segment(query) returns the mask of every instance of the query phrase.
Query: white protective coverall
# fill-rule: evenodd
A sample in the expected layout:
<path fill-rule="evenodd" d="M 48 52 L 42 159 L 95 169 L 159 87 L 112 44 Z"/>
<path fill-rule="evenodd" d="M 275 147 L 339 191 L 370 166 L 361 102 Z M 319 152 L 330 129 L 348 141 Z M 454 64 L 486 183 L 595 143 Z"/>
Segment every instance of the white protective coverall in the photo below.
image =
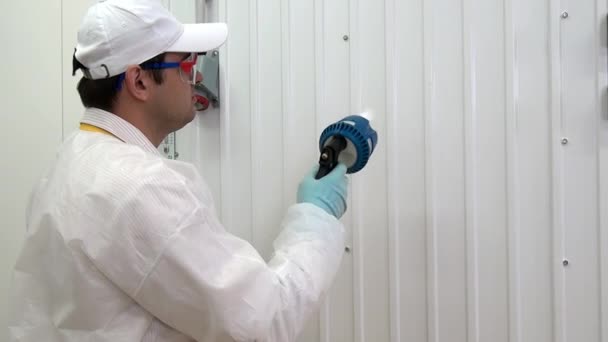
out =
<path fill-rule="evenodd" d="M 26 239 L 14 270 L 11 320 L 9 324 L 10 341 L 80 342 L 115 341 L 173 342 L 182 341 L 293 341 L 312 312 L 317 309 L 322 294 L 327 291 L 339 266 L 344 249 L 344 228 L 338 220 L 316 206 L 304 203 L 291 206 L 282 223 L 282 231 L 274 243 L 275 255 L 267 264 L 249 243 L 228 233 L 218 220 L 208 188 L 192 165 L 164 158 L 144 135 L 132 125 L 116 116 L 98 109 L 87 109 L 82 122 L 104 129 L 112 135 L 80 130 L 70 136 L 60 148 L 54 164 L 33 191 L 28 206 Z"/>

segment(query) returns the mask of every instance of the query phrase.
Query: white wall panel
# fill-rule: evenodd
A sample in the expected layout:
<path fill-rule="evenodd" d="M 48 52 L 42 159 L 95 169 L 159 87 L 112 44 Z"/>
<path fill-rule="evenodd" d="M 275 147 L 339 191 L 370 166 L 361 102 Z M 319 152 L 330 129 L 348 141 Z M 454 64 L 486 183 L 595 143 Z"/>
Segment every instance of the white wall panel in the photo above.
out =
<path fill-rule="evenodd" d="M 350 36 L 350 17 L 348 0 L 325 1 L 321 0 L 314 0 L 314 7 L 315 18 L 314 23 L 315 40 L 314 45 L 315 109 L 313 138 L 306 143 L 302 140 L 293 142 L 301 145 L 304 150 L 301 155 L 303 170 L 308 170 L 311 162 L 315 163 L 318 159 L 318 141 L 320 133 L 330 123 L 338 119 L 342 113 L 350 112 L 350 69 L 351 65 L 350 40 L 343 40 L 344 35 Z M 299 340 L 304 341 L 331 341 L 344 338 L 355 341 L 355 329 L 356 298 L 355 288 L 359 283 L 354 280 L 356 269 L 352 268 L 355 262 L 352 252 L 344 255 L 343 264 L 336 278 L 333 289 L 329 294 L 325 304 L 321 310 L 319 326 L 320 339 L 314 334 L 316 328 L 314 320 L 304 336 Z M 352 215 L 348 212 L 343 219 L 348 226 L 347 233 L 347 245 L 357 248 L 353 240 L 353 234 Z M 297 0 L 289 3 L 300 3 L 298 7 L 310 2 Z M 296 45 L 295 54 L 306 49 Z M 347 205 L 352 206 L 352 199 Z"/>
<path fill-rule="evenodd" d="M 354 244 L 353 255 L 355 259 L 355 341 L 388 340 L 390 336 L 389 286 L 387 206 L 387 190 L 386 143 L 379 142 L 373 156 L 376 163 L 369 163 L 365 172 L 352 177 L 352 198 L 350 210 L 353 220 Z M 352 113 L 358 113 L 369 107 L 374 116 L 374 127 L 380 136 L 385 136 L 386 128 L 386 83 L 385 18 L 386 14 L 383 2 L 361 1 L 350 1 L 351 50 L 351 88 L 350 99 Z M 348 113 L 337 113 L 333 114 L 343 116 Z"/>
<path fill-rule="evenodd" d="M 558 124 L 554 124 L 556 141 L 561 136 L 568 139 L 568 145 L 552 142 L 556 149 L 556 173 L 559 177 L 556 208 L 556 232 L 559 254 L 554 257 L 568 260 L 568 265 L 560 267 L 557 276 L 556 282 L 561 284 L 559 296 L 563 310 L 557 321 L 563 341 L 599 341 L 601 337 L 600 311 L 601 305 L 599 262 L 599 246 L 598 159 L 597 118 L 600 114 L 599 105 L 595 91 L 598 67 L 595 63 L 598 49 L 596 37 L 596 3 L 592 1 L 574 1 L 562 0 L 560 10 L 569 12 L 568 18 L 560 18 L 558 10 L 553 12 L 558 24 L 553 27 L 559 31 L 560 44 L 553 49 L 552 53 L 559 53 L 560 62 L 558 72 L 561 82 L 554 82 L 561 85 L 559 110 L 554 111 Z"/>
<path fill-rule="evenodd" d="M 595 94 L 599 112 L 595 117 L 597 125 L 598 148 L 597 152 L 598 164 L 598 198 L 599 220 L 599 235 L 598 240 L 600 247 L 600 272 L 601 276 L 600 281 L 600 303 L 601 307 L 600 318 L 601 326 L 600 330 L 601 342 L 608 342 L 608 224 L 608 211 L 606 210 L 608 203 L 608 191 L 606 174 L 608 174 L 607 161 L 608 153 L 608 88 L 606 85 L 608 80 L 607 76 L 608 46 L 608 25 L 606 13 L 608 13 L 608 3 L 605 1 L 597 1 L 595 16 L 595 46 L 599 47 L 596 54 L 596 59 L 594 62 L 597 66 Z"/>
<path fill-rule="evenodd" d="M 77 30 L 81 23 L 83 17 L 89 6 L 95 2 L 94 0 L 78 1 L 72 1 L 62 0 L 63 5 L 61 9 L 61 37 L 62 41 L 61 50 L 61 71 L 62 83 L 61 85 L 63 98 L 62 135 L 64 139 L 71 133 L 78 129 L 79 122 L 82 116 L 84 108 L 78 95 L 77 90 L 77 85 L 83 74 L 79 70 L 76 75 L 72 75 L 72 58 L 77 41 Z"/>
<path fill-rule="evenodd" d="M 227 82 L 221 92 L 227 94 L 223 102 L 226 107 L 221 113 L 221 123 L 223 136 L 221 140 L 221 147 L 223 161 L 222 167 L 222 217 L 228 229 L 232 232 L 251 241 L 253 237 L 252 226 L 252 154 L 251 128 L 252 92 L 251 86 L 256 80 L 252 80 L 251 61 L 254 56 L 252 49 L 251 30 L 254 11 L 253 2 L 241 2 L 227 1 L 226 21 L 237 23 L 240 29 L 231 29 L 229 34 L 230 38 L 226 44 L 223 55 Z"/>
<path fill-rule="evenodd" d="M 1 1 L 0 6 L 0 43 L 2 47 L 2 61 L 0 67 L 3 82 L 0 86 L 0 101 L 2 105 L 0 112 L 0 139 L 4 144 L 0 166 L 0 242 L 0 341 L 6 341 L 10 298 L 9 290 L 12 278 L 12 270 L 25 235 L 26 224 L 25 220 L 26 204 L 30 192 L 38 178 L 43 175 L 49 164 L 54 158 L 58 146 L 61 142 L 62 122 L 62 44 L 61 29 L 62 5 L 60 1 L 38 1 L 34 7 L 30 2 L 10 1 Z"/>
<path fill-rule="evenodd" d="M 427 104 L 425 109 L 426 125 L 426 148 L 427 240 L 427 291 L 429 310 L 429 341 L 444 341 L 448 339 L 459 342 L 466 341 L 467 325 L 466 259 L 464 157 L 463 39 L 462 3 L 449 0 L 434 0 L 425 4 L 424 18 L 425 22 L 425 67 L 426 98 Z"/>
<path fill-rule="evenodd" d="M 387 164 L 387 199 L 389 238 L 390 313 L 391 341 L 427 341 L 427 311 L 427 262 L 425 161 L 425 150 L 426 128 L 425 110 L 430 103 L 425 95 L 430 93 L 426 90 L 424 75 L 430 73 L 430 64 L 425 64 L 424 25 L 429 23 L 423 19 L 424 3 L 418 0 L 399 1 L 401 0 L 386 1 L 386 89 L 387 93 L 386 122 L 386 133 L 381 142 L 386 144 Z"/>
<path fill-rule="evenodd" d="M 251 85 L 254 102 L 252 106 L 252 146 L 253 162 L 252 179 L 253 185 L 252 194 L 254 235 L 253 241 L 259 248 L 262 255 L 269 259 L 273 250 L 272 243 L 274 239 L 279 232 L 279 228 L 276 224 L 282 217 L 284 210 L 283 172 L 284 168 L 282 161 L 284 154 L 284 137 L 283 112 L 283 72 L 282 63 L 283 57 L 282 20 L 273 20 L 273 18 L 281 18 L 282 10 L 280 0 L 251 1 L 255 6 L 253 19 L 255 23 L 255 29 L 250 30 L 254 38 L 252 48 L 255 57 L 251 58 L 252 74 L 255 80 Z"/>
<path fill-rule="evenodd" d="M 491 0 L 464 0 L 463 14 L 464 36 L 464 45 L 465 154 L 467 287 L 468 332 L 466 341 L 479 342 L 483 341 L 508 342 L 508 278 L 506 182 L 507 178 L 505 114 L 505 43 L 503 31 L 505 27 L 503 1 Z"/>
<path fill-rule="evenodd" d="M 512 309 L 516 311 L 514 327 L 517 339 L 524 341 L 553 341 L 553 304 L 552 259 L 551 168 L 550 132 L 551 126 L 550 111 L 548 43 L 549 39 L 548 24 L 549 3 L 537 1 L 530 3 L 513 0 L 510 17 L 513 21 L 513 47 L 514 63 L 512 71 L 513 86 L 514 124 L 508 133 L 511 137 L 513 153 L 512 165 L 509 171 L 513 173 L 510 203 L 513 207 L 513 222 L 510 228 L 514 230 L 515 238 L 510 245 L 510 262 L 514 264 L 510 276 L 515 278 L 512 290 L 517 305 Z"/>
<path fill-rule="evenodd" d="M 418 0 L 262 1 L 238 2 L 223 0 L 219 18 L 229 22 L 230 36 L 223 60 L 227 103 L 221 114 L 222 205 L 226 226 L 252 241 L 266 258 L 283 210 L 294 201 L 297 183 L 317 157 L 317 137 L 326 125 L 346 115 L 370 108 L 377 114 L 373 123 L 380 134 L 379 146 L 366 170 L 351 177 L 349 211 L 344 218 L 352 251 L 346 254 L 340 273 L 317 318 L 312 319 L 301 341 L 606 341 L 606 324 L 599 311 L 607 311 L 605 246 L 608 239 L 599 226 L 607 220 L 600 209 L 606 188 L 601 176 L 606 164 L 602 147 L 605 125 L 596 117 L 601 109 L 596 88 L 605 86 L 604 46 L 600 48 L 600 18 L 607 5 L 601 1 L 567 2 L 508 0 Z M 561 136 L 567 131 L 576 140 L 561 146 Z M 565 22 L 559 15 L 566 6 L 574 17 Z M 571 260 L 568 269 L 561 263 L 566 254 Z"/>

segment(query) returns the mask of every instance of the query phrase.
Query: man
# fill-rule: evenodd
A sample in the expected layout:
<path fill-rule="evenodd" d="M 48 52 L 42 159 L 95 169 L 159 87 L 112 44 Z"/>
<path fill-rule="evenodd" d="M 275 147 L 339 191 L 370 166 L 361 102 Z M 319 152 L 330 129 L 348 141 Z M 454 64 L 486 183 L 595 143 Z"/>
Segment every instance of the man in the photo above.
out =
<path fill-rule="evenodd" d="M 28 206 L 26 240 L 15 267 L 13 289 L 13 315 L 9 328 L 11 341 L 294 341 L 312 312 L 317 309 L 322 294 L 327 291 L 338 268 L 344 248 L 344 229 L 338 220 L 345 211 L 347 181 L 343 164 L 321 180 L 314 179 L 315 168 L 303 179 L 298 189 L 298 203 L 290 207 L 283 221 L 283 230 L 275 242 L 275 255 L 267 264 L 249 243 L 227 233 L 217 217 L 209 190 L 194 167 L 186 163 L 163 158 L 156 149 L 168 134 L 186 125 L 195 115 L 193 85 L 202 78 L 195 68 L 197 54 L 219 47 L 227 37 L 225 24 L 182 25 L 155 0 L 106 0 L 93 5 L 83 20 L 74 57 L 74 66 L 85 74 L 77 87 L 86 110 L 79 130 L 66 139 L 49 171 L 32 192 Z"/>

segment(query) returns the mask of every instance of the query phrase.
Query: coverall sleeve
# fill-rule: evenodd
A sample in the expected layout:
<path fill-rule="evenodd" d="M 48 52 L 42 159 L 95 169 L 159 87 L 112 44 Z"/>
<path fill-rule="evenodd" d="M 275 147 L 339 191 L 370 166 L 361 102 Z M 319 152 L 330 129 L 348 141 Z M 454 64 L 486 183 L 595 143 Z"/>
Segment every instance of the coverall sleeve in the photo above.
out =
<path fill-rule="evenodd" d="M 91 257 L 98 268 L 112 281 L 150 313 L 173 328 L 199 341 L 205 341 L 212 336 L 228 336 L 237 341 L 294 341 L 312 312 L 318 308 L 321 297 L 329 288 L 340 264 L 344 249 L 344 228 L 338 220 L 313 205 L 304 203 L 291 206 L 282 222 L 282 231 L 274 243 L 274 256 L 267 264 L 250 243 L 227 232 L 217 218 L 212 203 L 202 203 L 201 198 L 180 180 L 158 181 L 139 180 L 136 184 L 125 190 L 117 216 L 108 219 L 110 227 L 109 235 L 116 235 L 111 242 L 91 253 Z"/>

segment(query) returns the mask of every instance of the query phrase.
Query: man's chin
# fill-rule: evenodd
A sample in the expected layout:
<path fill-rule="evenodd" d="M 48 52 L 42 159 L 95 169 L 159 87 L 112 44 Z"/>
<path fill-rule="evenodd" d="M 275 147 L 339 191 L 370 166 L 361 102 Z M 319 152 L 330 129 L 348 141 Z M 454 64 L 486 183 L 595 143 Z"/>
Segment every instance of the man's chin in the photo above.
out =
<path fill-rule="evenodd" d="M 193 121 L 196 115 L 196 111 L 194 107 L 193 107 L 190 113 L 191 114 L 186 117 L 185 116 L 184 125 L 184 126 L 188 124 Z"/>

